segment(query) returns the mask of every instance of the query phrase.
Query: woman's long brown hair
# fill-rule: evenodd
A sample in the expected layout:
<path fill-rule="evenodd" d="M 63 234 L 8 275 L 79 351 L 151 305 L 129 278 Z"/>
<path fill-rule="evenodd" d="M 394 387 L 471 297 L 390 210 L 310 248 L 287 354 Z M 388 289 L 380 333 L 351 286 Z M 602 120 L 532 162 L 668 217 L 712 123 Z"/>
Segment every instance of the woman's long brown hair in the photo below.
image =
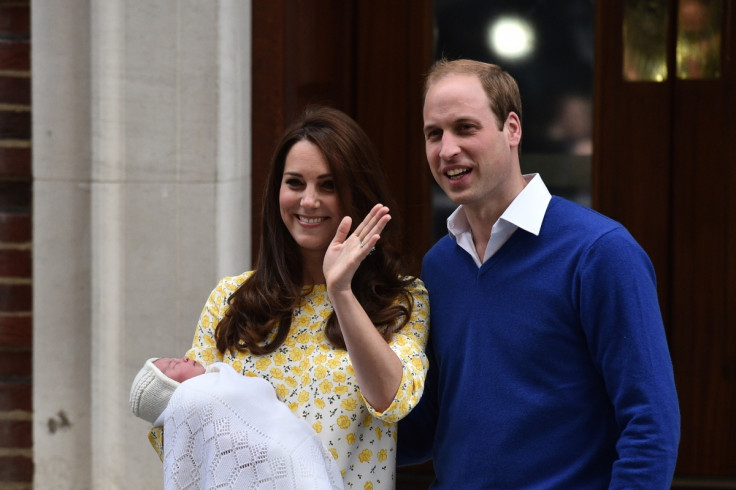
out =
<path fill-rule="evenodd" d="M 352 217 L 353 228 L 361 222 L 375 204 L 382 203 L 391 209 L 392 221 L 383 231 L 375 251 L 366 258 L 356 272 L 352 282 L 353 292 L 378 330 L 387 341 L 408 322 L 411 314 L 412 297 L 407 287 L 413 279 L 406 274 L 406 262 L 401 260 L 398 249 L 400 227 L 375 148 L 365 133 L 349 116 L 338 110 L 327 107 L 308 108 L 285 132 L 272 157 L 262 209 L 262 232 L 255 271 L 228 300 L 229 310 L 216 328 L 216 344 L 220 352 L 248 351 L 257 355 L 273 352 L 283 343 L 290 329 L 292 313 L 304 296 L 305 289 L 302 283 L 302 267 L 300 249 L 282 221 L 279 205 L 279 193 L 287 154 L 296 142 L 307 140 L 322 150 L 331 170 L 339 200 L 345 213 Z M 345 343 L 334 311 L 327 321 L 325 332 L 328 339 L 335 346 L 345 349 Z"/>

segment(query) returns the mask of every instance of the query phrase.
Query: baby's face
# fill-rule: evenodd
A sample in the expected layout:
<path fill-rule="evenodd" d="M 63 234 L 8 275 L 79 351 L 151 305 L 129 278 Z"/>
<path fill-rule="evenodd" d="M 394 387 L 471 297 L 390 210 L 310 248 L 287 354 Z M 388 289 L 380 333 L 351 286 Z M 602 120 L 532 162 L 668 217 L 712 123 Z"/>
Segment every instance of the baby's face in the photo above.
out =
<path fill-rule="evenodd" d="M 186 357 L 180 358 L 161 358 L 152 363 L 164 374 L 171 379 L 178 382 L 182 382 L 195 376 L 205 373 L 205 368 L 199 363 Z"/>

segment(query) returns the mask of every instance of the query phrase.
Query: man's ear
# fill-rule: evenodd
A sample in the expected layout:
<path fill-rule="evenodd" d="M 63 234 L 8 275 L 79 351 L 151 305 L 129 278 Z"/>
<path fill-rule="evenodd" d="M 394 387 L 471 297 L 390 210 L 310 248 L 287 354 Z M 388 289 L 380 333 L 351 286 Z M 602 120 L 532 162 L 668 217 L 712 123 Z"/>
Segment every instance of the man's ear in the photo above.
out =
<path fill-rule="evenodd" d="M 507 136 L 509 140 L 509 144 L 512 146 L 520 146 L 522 132 L 520 119 L 516 113 L 510 112 L 504 124 L 504 129 L 507 133 Z"/>

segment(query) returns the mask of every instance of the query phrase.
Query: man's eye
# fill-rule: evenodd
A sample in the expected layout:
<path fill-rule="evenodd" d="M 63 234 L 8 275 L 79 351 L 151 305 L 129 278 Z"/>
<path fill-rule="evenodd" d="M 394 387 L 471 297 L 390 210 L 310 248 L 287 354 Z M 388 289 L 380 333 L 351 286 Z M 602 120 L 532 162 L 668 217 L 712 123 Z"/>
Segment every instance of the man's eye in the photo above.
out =
<path fill-rule="evenodd" d="M 433 130 L 426 133 L 426 139 L 429 140 L 436 140 L 441 135 L 441 131 L 439 130 Z"/>

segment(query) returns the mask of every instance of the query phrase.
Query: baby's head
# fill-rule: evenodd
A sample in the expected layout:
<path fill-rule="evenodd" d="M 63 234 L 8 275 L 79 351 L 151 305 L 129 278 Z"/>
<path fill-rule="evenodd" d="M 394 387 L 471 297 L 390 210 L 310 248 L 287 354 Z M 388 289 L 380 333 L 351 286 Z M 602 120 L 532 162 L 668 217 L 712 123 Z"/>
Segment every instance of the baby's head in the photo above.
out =
<path fill-rule="evenodd" d="M 137 416 L 151 423 L 155 422 L 166 407 L 174 391 L 183 381 L 204 373 L 205 369 L 201 364 L 186 357 L 181 358 L 154 358 L 148 359 L 133 381 L 130 394 L 130 404 L 132 412 Z"/>
<path fill-rule="evenodd" d="M 169 378 L 180 383 L 197 375 L 204 374 L 205 369 L 201 364 L 196 361 L 192 360 L 185 356 L 182 358 L 159 358 L 152 363 L 165 375 Z"/>

